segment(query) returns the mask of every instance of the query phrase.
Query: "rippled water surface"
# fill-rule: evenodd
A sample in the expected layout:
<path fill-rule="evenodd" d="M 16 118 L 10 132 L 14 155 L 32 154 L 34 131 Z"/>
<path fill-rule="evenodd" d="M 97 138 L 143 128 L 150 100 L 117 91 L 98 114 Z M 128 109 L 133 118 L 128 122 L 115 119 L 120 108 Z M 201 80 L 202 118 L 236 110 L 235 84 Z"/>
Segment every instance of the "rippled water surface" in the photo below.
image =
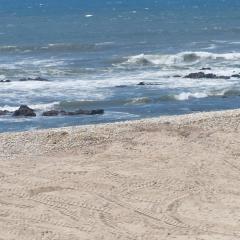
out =
<path fill-rule="evenodd" d="M 0 132 L 107 122 L 172 114 L 179 114 L 203 111 L 238 108 L 240 97 L 240 36 L 240 1 L 172 0 L 104 1 L 86 1 L 70 0 L 66 1 L 28 0 L 0 0 L 0 110 L 14 111 L 22 104 L 26 104 L 35 109 L 37 114 L 37 118 L 14 118 L 10 116 L 0 117 Z M 68 117 L 61 116 L 48 118 L 40 116 L 43 111 L 53 109 L 71 111 L 79 109 L 96 109 L 101 108 L 105 110 L 105 115 Z M 188 74 L 201 71 L 206 74 L 213 73 L 217 78 L 202 78 L 198 79 L 186 78 Z M 19 81 L 23 78 L 36 78 L 38 76 L 49 81 Z M 1 82 L 9 79 L 12 82 Z"/>

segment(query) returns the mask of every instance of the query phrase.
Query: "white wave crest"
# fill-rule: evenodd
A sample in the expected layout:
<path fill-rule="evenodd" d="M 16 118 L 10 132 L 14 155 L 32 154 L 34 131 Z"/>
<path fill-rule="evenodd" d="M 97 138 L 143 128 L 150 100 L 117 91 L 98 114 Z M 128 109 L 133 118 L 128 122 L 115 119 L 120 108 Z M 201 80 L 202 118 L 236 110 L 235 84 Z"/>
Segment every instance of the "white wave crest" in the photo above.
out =
<path fill-rule="evenodd" d="M 152 55 L 142 54 L 134 56 L 130 56 L 123 64 L 124 65 L 132 65 L 130 64 L 139 65 L 160 65 L 158 66 L 165 65 L 169 66 L 174 65 L 190 65 L 198 63 L 205 63 L 213 61 L 217 62 L 234 61 L 239 61 L 240 59 L 240 53 L 225 53 L 219 54 L 221 53 L 199 52 L 180 52 L 182 53 L 174 54 L 162 54 Z"/>
<path fill-rule="evenodd" d="M 35 104 L 29 105 L 29 107 L 37 111 L 44 111 L 53 109 L 53 108 L 59 104 L 59 102 L 51 102 L 53 103 L 39 104 Z M 12 106 L 6 105 L 4 106 L 0 106 L 0 110 L 6 110 L 11 112 L 16 110 L 20 107 L 18 106 Z"/>
<path fill-rule="evenodd" d="M 181 93 L 177 95 L 174 96 L 175 99 L 181 101 L 188 100 L 192 98 L 204 98 L 208 97 L 208 94 L 206 93 L 197 92 L 195 93 L 188 92 L 184 92 L 182 93 Z"/>

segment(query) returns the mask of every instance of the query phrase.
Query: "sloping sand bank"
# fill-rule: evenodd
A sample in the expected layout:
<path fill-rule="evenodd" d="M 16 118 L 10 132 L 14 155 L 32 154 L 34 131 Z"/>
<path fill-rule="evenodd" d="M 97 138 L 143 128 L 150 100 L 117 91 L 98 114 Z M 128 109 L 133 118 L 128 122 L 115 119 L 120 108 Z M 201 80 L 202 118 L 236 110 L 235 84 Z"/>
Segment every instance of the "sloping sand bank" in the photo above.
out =
<path fill-rule="evenodd" d="M 0 240 L 87 240 L 115 239 L 172 240 L 240 240 L 240 110 L 223 112 L 198 114 L 105 125 L 69 128 L 0 135 Z"/>

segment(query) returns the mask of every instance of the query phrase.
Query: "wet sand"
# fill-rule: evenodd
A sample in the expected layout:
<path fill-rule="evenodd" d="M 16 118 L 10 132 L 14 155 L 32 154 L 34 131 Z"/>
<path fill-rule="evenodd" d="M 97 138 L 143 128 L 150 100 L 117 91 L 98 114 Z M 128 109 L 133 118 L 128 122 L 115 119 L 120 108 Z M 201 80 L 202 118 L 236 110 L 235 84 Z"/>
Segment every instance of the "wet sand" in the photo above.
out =
<path fill-rule="evenodd" d="M 157 118 L 123 123 L 45 130 L 20 133 L 10 133 L 0 134 L 0 240 L 36 240 L 93 240 L 133 239 L 141 240 L 240 240 L 240 110 Z"/>

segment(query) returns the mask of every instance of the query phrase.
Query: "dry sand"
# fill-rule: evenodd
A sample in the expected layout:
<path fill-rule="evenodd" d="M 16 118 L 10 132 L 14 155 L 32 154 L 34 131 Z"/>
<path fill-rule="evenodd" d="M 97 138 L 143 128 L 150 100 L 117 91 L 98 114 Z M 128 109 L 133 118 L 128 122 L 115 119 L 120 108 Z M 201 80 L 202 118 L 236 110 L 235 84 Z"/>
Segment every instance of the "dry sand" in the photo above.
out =
<path fill-rule="evenodd" d="M 68 128 L 21 133 L 0 134 L 0 240 L 35 240 L 103 240 L 127 239 L 146 240 L 240 240 L 240 110 L 214 113 L 206 113 L 174 117 L 167 117 L 131 122 L 82 127 Z"/>

